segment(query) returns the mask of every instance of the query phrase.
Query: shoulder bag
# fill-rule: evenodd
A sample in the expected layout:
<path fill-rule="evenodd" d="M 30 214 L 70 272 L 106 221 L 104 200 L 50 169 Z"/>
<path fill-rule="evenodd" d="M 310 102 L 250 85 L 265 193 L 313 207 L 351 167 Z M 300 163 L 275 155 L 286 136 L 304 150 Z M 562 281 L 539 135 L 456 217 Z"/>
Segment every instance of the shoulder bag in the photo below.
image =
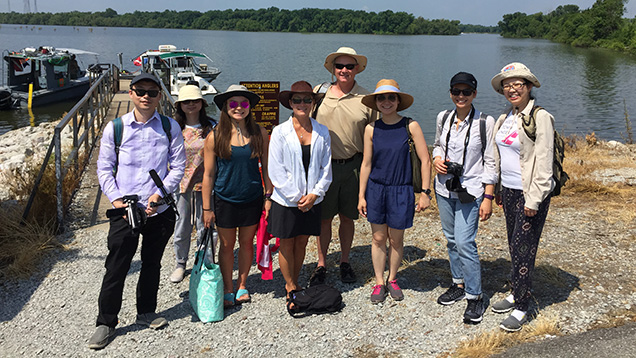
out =
<path fill-rule="evenodd" d="M 203 233 L 203 239 L 195 255 L 195 261 L 190 278 L 189 289 L 189 300 L 193 309 L 202 323 L 222 321 L 224 317 L 223 297 L 224 293 L 223 288 L 223 281 L 219 265 L 215 263 L 214 254 L 214 246 L 212 238 L 213 228 L 206 228 Z"/>

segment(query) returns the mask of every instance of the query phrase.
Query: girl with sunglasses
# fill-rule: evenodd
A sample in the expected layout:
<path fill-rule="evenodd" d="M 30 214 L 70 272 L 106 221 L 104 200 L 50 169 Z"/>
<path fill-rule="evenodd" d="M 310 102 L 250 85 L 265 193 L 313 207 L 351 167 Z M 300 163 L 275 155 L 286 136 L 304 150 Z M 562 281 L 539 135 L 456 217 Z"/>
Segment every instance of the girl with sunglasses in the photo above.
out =
<path fill-rule="evenodd" d="M 206 138 L 204 150 L 205 171 L 203 181 L 203 198 L 204 226 L 209 227 L 216 222 L 220 242 L 219 255 L 219 263 L 224 283 L 224 303 L 225 307 L 252 301 L 246 286 L 247 279 L 254 255 L 254 238 L 263 208 L 266 216 L 271 206 L 270 197 L 273 189 L 267 172 L 268 162 L 268 132 L 255 122 L 251 110 L 260 100 L 260 96 L 241 85 L 230 85 L 226 92 L 216 95 L 214 101 L 221 112 L 218 125 Z M 232 270 L 234 262 L 233 252 L 236 240 L 237 230 L 239 243 L 237 291 L 235 295 L 232 277 Z M 259 170 L 259 159 L 262 170 L 262 176 Z M 263 196 L 263 183 L 266 188 Z"/>
<path fill-rule="evenodd" d="M 379 303 L 384 301 L 388 293 L 396 301 L 402 300 L 404 296 L 396 280 L 396 275 L 402 261 L 404 230 L 413 225 L 414 212 L 426 209 L 430 204 L 430 177 L 431 169 L 427 146 L 421 129 L 418 123 L 409 118 L 401 116 L 398 111 L 408 108 L 413 102 L 413 96 L 400 91 L 397 81 L 384 79 L 378 82 L 374 92 L 363 97 L 362 103 L 368 107 L 381 113 L 382 118 L 366 126 L 364 136 L 364 150 L 360 176 L 360 183 L 358 207 L 359 214 L 367 218 L 371 225 L 372 236 L 371 254 L 376 281 L 370 298 L 372 303 Z M 421 172 L 423 191 L 414 207 L 415 199 L 412 180 L 412 169 L 409 148 L 409 130 L 412 135 L 417 154 L 422 163 Z M 388 279 L 384 282 L 384 270 L 387 258 L 387 238 L 389 242 L 389 270 Z"/>
<path fill-rule="evenodd" d="M 196 85 L 186 85 L 180 89 L 178 99 L 175 103 L 176 111 L 174 118 L 179 123 L 184 139 L 184 146 L 186 154 L 186 166 L 184 175 L 180 183 L 179 193 L 177 195 L 177 208 L 180 215 L 176 221 L 173 243 L 176 259 L 176 267 L 170 277 L 170 282 L 177 283 L 183 280 L 189 253 L 193 226 L 197 229 L 197 247 L 200 243 L 201 235 L 204 230 L 202 212 L 202 196 L 201 192 L 204 168 L 203 153 L 205 139 L 217 122 L 206 114 L 205 108 L 208 104 L 202 95 L 200 88 Z"/>
<path fill-rule="evenodd" d="M 443 231 L 446 238 L 452 278 L 452 284 L 448 290 L 438 297 L 437 303 L 444 305 L 451 305 L 465 298 L 467 303 L 463 318 L 466 323 L 481 323 L 486 305 L 482 295 L 481 270 L 476 241 L 479 220 L 484 221 L 491 217 L 494 186 L 497 180 L 494 158 L 492 153 L 494 118 L 478 112 L 472 104 L 477 94 L 477 81 L 471 73 L 459 72 L 450 79 L 450 98 L 455 106 L 453 110 L 440 112 L 437 117 L 436 136 L 433 153 L 433 166 L 437 174 L 435 178 L 435 192 Z"/>
<path fill-rule="evenodd" d="M 326 126 L 320 124 L 310 116 L 315 100 L 311 85 L 305 81 L 298 81 L 292 85 L 290 91 L 282 91 L 279 95 L 279 101 L 285 107 L 294 111 L 289 120 L 275 127 L 272 132 L 269 156 L 269 173 L 274 189 L 272 196 L 272 206 L 269 217 L 268 230 L 272 236 L 280 238 L 279 259 L 280 269 L 285 281 L 288 307 L 291 311 L 290 295 L 301 288 L 298 282 L 299 274 L 303 264 L 307 242 L 310 235 L 319 236 L 321 232 L 321 203 L 332 180 L 331 161 L 331 142 L 329 132 Z"/>

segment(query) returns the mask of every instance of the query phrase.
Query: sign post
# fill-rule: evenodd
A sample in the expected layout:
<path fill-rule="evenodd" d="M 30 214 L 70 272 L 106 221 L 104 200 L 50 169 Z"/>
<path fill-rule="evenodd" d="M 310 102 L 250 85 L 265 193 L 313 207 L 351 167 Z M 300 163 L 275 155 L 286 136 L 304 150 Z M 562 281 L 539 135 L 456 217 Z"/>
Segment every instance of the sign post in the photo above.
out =
<path fill-rule="evenodd" d="M 271 82 L 259 81 L 243 81 L 239 83 L 244 86 L 249 90 L 257 94 L 262 98 L 255 108 L 252 108 L 252 112 L 257 123 L 264 127 L 270 135 L 273 127 L 279 124 L 279 106 L 278 97 L 280 90 L 280 82 L 275 81 Z"/>

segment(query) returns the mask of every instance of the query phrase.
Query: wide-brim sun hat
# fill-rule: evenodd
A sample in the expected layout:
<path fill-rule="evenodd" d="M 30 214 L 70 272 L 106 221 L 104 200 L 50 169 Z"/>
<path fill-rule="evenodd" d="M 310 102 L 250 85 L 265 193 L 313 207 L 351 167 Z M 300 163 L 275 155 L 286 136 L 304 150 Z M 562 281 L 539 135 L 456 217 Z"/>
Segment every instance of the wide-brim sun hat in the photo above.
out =
<path fill-rule="evenodd" d="M 283 91 L 279 93 L 278 100 L 285 108 L 292 109 L 289 102 L 293 94 L 307 94 L 312 96 L 315 102 L 318 95 L 314 93 L 311 85 L 306 81 L 302 80 L 294 83 L 288 91 Z"/>
<path fill-rule="evenodd" d="M 179 103 L 184 101 L 195 100 L 202 100 L 203 106 L 208 106 L 207 102 L 203 96 L 201 91 L 199 87 L 194 85 L 186 85 L 179 90 L 178 97 L 177 101 L 175 101 L 175 106 Z"/>
<path fill-rule="evenodd" d="M 334 61 L 337 57 L 342 56 L 349 56 L 355 59 L 358 65 L 358 69 L 357 73 L 363 72 L 366 67 L 367 63 L 367 57 L 362 55 L 357 54 L 357 53 L 353 48 L 349 47 L 341 47 L 335 52 L 331 53 L 327 56 L 325 60 L 324 67 L 331 73 L 333 73 L 334 66 Z"/>
<path fill-rule="evenodd" d="M 491 81 L 491 85 L 496 92 L 503 94 L 502 81 L 509 78 L 521 78 L 526 80 L 533 84 L 533 86 L 537 88 L 541 86 L 539 81 L 535 75 L 530 71 L 528 67 L 521 63 L 517 62 L 513 62 L 503 67 L 500 72 L 493 77 Z"/>
<path fill-rule="evenodd" d="M 216 95 L 213 100 L 219 109 L 222 110 L 225 102 L 230 98 L 236 96 L 242 96 L 247 98 L 250 103 L 250 107 L 254 108 L 261 98 L 258 94 L 248 90 L 245 86 L 236 84 L 234 84 L 229 86 L 225 92 Z"/>
<path fill-rule="evenodd" d="M 414 98 L 410 95 L 406 93 L 401 91 L 398 84 L 395 80 L 391 79 L 382 79 L 376 84 L 376 88 L 373 93 L 366 95 L 362 98 L 362 103 L 371 109 L 378 110 L 375 99 L 375 95 L 383 94 L 394 93 L 398 95 L 400 99 L 400 103 L 398 104 L 397 111 L 401 111 L 410 107 L 414 101 Z"/>

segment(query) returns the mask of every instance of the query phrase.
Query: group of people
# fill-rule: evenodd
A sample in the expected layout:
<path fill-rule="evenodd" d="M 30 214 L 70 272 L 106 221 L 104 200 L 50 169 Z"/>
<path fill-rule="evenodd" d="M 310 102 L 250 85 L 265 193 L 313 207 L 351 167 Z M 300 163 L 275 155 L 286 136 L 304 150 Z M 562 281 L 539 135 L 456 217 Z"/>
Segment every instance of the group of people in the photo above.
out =
<path fill-rule="evenodd" d="M 280 239 L 279 266 L 284 279 L 288 306 L 293 292 L 303 289 L 298 280 L 310 236 L 317 236 L 318 263 L 309 280 L 310 287 L 327 282 L 327 255 L 332 236 L 332 220 L 339 215 L 340 279 L 345 283 L 357 282 L 356 274 L 349 262 L 356 219 L 364 216 L 372 226 L 371 255 L 376 279 L 370 297 L 371 303 L 405 299 L 396 277 L 402 260 L 404 231 L 413 226 L 414 213 L 427 209 L 431 202 L 431 169 L 435 171 L 434 188 L 443 231 L 446 237 L 452 280 L 451 287 L 438 298 L 438 304 L 449 305 L 466 298 L 465 322 L 480 323 L 488 303 L 481 290 L 481 269 L 475 240 L 479 221 L 490 219 L 493 200 L 504 209 L 512 267 L 512 294 L 491 306 L 494 313 L 513 312 L 500 324 L 504 330 L 517 331 L 526 322 L 531 290 L 531 274 L 554 183 L 552 176 L 554 118 L 544 109 L 536 110 L 532 90 L 541 84 L 523 63 L 510 63 L 492 78 L 491 86 L 511 103 L 497 120 L 478 111 L 472 103 L 477 94 L 477 81 L 471 73 L 460 72 L 451 78 L 449 93 L 454 108 L 438 113 L 432 161 L 419 123 L 398 113 L 412 105 L 414 96 L 402 91 L 394 79 L 379 80 L 373 93 L 363 89 L 354 78 L 366 68 L 367 58 L 349 47 L 342 47 L 327 56 L 324 65 L 335 81 L 313 87 L 306 81 L 298 81 L 279 95 L 280 104 L 293 111 L 290 119 L 275 127 L 270 136 L 254 119 L 252 111 L 261 98 L 243 86 L 234 84 L 213 99 L 220 111 L 218 123 L 206 114 L 208 104 L 197 85 L 185 85 L 180 91 L 174 120 L 160 115 L 155 110 L 161 96 L 159 80 L 147 73 L 132 79 L 129 94 L 136 108 L 122 117 L 123 135 L 109 122 L 102 137 L 97 172 L 102 190 L 115 208 L 125 208 L 124 195 L 139 194 L 138 206 L 149 216 L 144 227 L 132 232 L 125 216 L 111 216 L 105 274 L 100 292 L 97 329 L 89 341 L 89 348 L 103 349 L 114 335 L 122 299 L 124 281 L 142 234 L 141 269 L 137 290 L 137 323 L 156 329 L 168 324 L 156 311 L 161 256 L 173 231 L 176 266 L 169 279 L 177 284 L 185 277 L 193 225 L 199 239 L 204 228 L 217 229 L 219 245 L 218 259 L 223 278 L 225 307 L 251 301 L 246 283 L 254 255 L 254 238 L 260 218 L 267 218 L 269 234 Z M 153 168 L 163 180 L 167 192 L 177 192 L 178 219 L 173 209 L 162 201 L 162 193 L 147 174 Z M 415 201 L 411 157 L 414 153 L 421 163 L 422 193 Z M 522 124 L 535 115 L 537 136 L 528 136 Z M 238 278 L 235 286 L 233 281 L 234 249 L 238 235 Z M 389 272 L 385 280 L 387 258 Z"/>

